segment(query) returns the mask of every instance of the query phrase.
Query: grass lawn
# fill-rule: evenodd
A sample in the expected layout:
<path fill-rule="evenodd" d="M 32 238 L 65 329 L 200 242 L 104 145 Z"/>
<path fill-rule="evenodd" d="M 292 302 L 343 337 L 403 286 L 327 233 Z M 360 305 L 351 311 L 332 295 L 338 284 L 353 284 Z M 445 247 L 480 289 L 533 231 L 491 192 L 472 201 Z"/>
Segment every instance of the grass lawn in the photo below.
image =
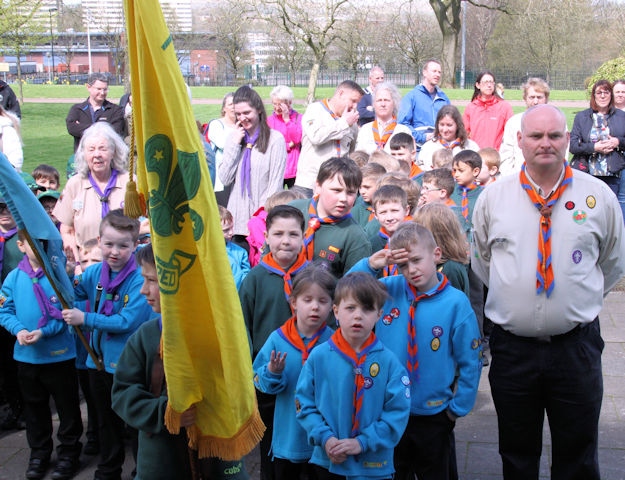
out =
<path fill-rule="evenodd" d="M 64 186 L 67 160 L 73 152 L 73 138 L 66 132 L 65 119 L 71 105 L 67 103 L 34 103 L 26 102 L 22 107 L 22 134 L 24 145 L 24 171 L 31 172 L 39 163 L 46 163 L 54 166 L 60 171 Z M 42 98 L 87 98 L 87 93 L 84 85 L 36 85 L 24 84 L 23 89 L 24 97 L 29 99 Z M 226 93 L 235 90 L 235 87 L 192 87 L 193 99 L 210 99 L 221 100 Z M 194 104 L 193 108 L 196 119 L 203 123 L 220 116 L 220 104 Z M 551 100 L 570 100 L 587 101 L 586 91 L 551 91 Z M 457 100 L 467 100 L 471 98 L 472 90 L 463 90 L 455 89 L 446 91 L 452 101 Z M 296 99 L 295 106 L 297 110 L 303 112 L 303 101 L 306 95 L 306 89 L 302 87 L 294 89 Z M 580 108 L 562 108 L 567 116 L 567 122 L 570 130 L 575 115 Z M 108 96 L 115 102 L 123 93 L 123 86 L 112 86 Z M 519 101 L 522 97 L 519 90 L 506 90 L 506 99 Z M 272 87 L 257 87 L 259 94 L 269 102 L 269 96 Z M 317 98 L 331 96 L 333 88 L 321 88 L 317 90 Z M 515 113 L 523 111 L 524 107 L 514 107 Z M 268 113 L 271 112 L 271 103 L 266 105 Z M 410 89 L 402 89 L 403 95 Z"/>

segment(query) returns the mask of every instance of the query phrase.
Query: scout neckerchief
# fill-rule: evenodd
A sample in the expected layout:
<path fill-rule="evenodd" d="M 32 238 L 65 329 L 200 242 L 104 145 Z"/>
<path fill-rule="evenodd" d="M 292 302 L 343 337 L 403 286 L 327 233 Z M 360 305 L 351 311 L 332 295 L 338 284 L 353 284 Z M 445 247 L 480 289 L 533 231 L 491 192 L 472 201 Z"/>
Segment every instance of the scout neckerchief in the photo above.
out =
<path fill-rule="evenodd" d="M 449 149 L 452 150 L 456 147 L 457 147 L 461 146 L 461 142 L 460 138 L 458 138 L 450 142 L 446 142 L 441 138 L 439 138 L 439 142 L 445 149 Z"/>
<path fill-rule="evenodd" d="M 37 328 L 43 328 L 47 323 L 49 318 L 53 318 L 59 320 L 63 318 L 60 310 L 51 303 L 43 288 L 40 283 L 40 279 L 44 277 L 44 272 L 42 268 L 38 268 L 35 272 L 28 258 L 25 254 L 18 266 L 19 269 L 28 275 L 32 282 L 33 291 L 42 316 L 38 319 Z"/>
<path fill-rule="evenodd" d="M 292 289 L 292 277 L 309 264 L 303 249 L 302 248 L 295 262 L 288 270 L 284 270 L 276 261 L 273 257 L 271 252 L 267 253 L 260 261 L 259 264 L 267 270 L 282 277 L 284 284 L 284 291 L 287 302 L 289 302 Z"/>
<path fill-rule="evenodd" d="M 306 251 L 306 256 L 308 260 L 312 261 L 314 254 L 314 237 L 317 230 L 324 224 L 331 224 L 338 223 L 353 216 L 349 213 L 341 217 L 328 216 L 322 218 L 317 215 L 317 206 L 319 195 L 315 195 L 312 199 L 308 209 L 309 218 L 308 227 L 304 235 L 304 244 Z"/>
<path fill-rule="evenodd" d="M 4 249 L 6 241 L 13 237 L 17 232 L 17 228 L 13 228 L 5 232 L 0 231 L 0 274 L 1 274 L 3 267 Z"/>
<path fill-rule="evenodd" d="M 449 207 L 457 207 L 456 203 L 450 198 L 447 198 L 446 202 L 445 200 L 445 205 Z"/>
<path fill-rule="evenodd" d="M 107 262 L 102 262 L 102 265 L 99 282 L 96 290 L 105 292 L 105 301 L 100 312 L 106 315 L 111 315 L 113 312 L 113 298 L 118 288 L 123 282 L 127 278 L 136 270 L 137 266 L 133 254 L 126 264 L 117 274 L 113 280 L 110 279 L 111 270 Z M 99 300 L 97 298 L 95 309 L 97 312 Z"/>
<path fill-rule="evenodd" d="M 296 318 L 294 315 L 282 325 L 278 330 L 278 334 L 293 347 L 301 353 L 302 359 L 302 366 L 308 358 L 310 353 L 317 343 L 320 337 L 326 328 L 326 323 L 324 322 L 320 325 L 319 329 L 310 337 L 307 346 L 304 342 L 296 326 Z"/>
<path fill-rule="evenodd" d="M 375 217 L 375 212 L 372 206 L 371 205 L 367 205 L 369 206 L 366 206 L 366 210 L 369 212 L 368 221 L 369 222 L 371 222 Z"/>
<path fill-rule="evenodd" d="M 383 150 L 385 146 L 392 134 L 397 125 L 396 121 L 396 117 L 393 116 L 391 123 L 387 124 L 384 129 L 381 136 L 379 130 L 378 122 L 377 117 L 374 121 L 372 127 L 373 137 L 376 144 L 378 150 Z"/>
<path fill-rule="evenodd" d="M 241 189 L 241 194 L 243 195 L 247 192 L 248 197 L 251 198 L 251 152 L 259 136 L 260 128 L 257 128 L 253 135 L 250 136 L 247 131 L 245 131 L 244 138 L 246 145 L 242 155 L 240 171 Z"/>
<path fill-rule="evenodd" d="M 469 209 L 468 192 L 476 189 L 479 186 L 474 182 L 469 186 L 459 186 L 462 192 L 461 203 L 461 213 L 465 220 L 468 219 L 469 213 Z"/>
<path fill-rule="evenodd" d="M 355 351 L 344 338 L 341 332 L 341 328 L 339 328 L 328 341 L 345 360 L 352 365 L 355 379 L 354 384 L 353 407 L 351 438 L 355 438 L 360 432 L 360 419 L 365 388 L 365 379 L 362 370 L 366 360 L 367 355 L 376 345 L 378 341 L 372 331 L 369 336 L 362 345 L 360 353 L 356 353 Z"/>
<path fill-rule="evenodd" d="M 90 171 L 88 175 L 88 179 L 90 183 L 97 195 L 101 203 L 101 217 L 103 218 L 109 213 L 110 209 L 109 201 L 111 192 L 115 188 L 117 180 L 118 175 L 118 171 L 112 168 L 110 177 L 105 187 L 104 192 L 99 188 Z"/>
<path fill-rule="evenodd" d="M 539 294 L 545 291 L 547 297 L 549 297 L 555 285 L 554 275 L 552 266 L 551 243 L 551 215 L 553 207 L 557 201 L 572 182 L 573 178 L 573 173 L 571 168 L 565 160 L 564 165 L 564 176 L 561 183 L 551 195 L 545 200 L 538 194 L 529 180 L 526 173 L 526 163 L 523 164 L 519 175 L 521 185 L 528 195 L 533 204 L 540 211 L 540 224 L 538 240 L 538 255 L 536 277 L 536 293 Z"/>
<path fill-rule="evenodd" d="M 393 265 L 388 265 L 383 269 L 382 274 L 383 277 L 386 277 L 398 275 L 398 268 L 396 264 L 391 264 Z M 384 228 L 386 227 L 381 227 L 378 233 L 378 235 L 386 241 L 384 249 L 390 249 L 390 240 L 391 234 Z M 412 217 L 409 215 L 407 215 L 402 222 L 412 221 Z"/>
<path fill-rule="evenodd" d="M 409 289 L 413 297 L 409 310 L 408 334 L 407 355 L 407 362 L 406 366 L 412 383 L 414 384 L 418 379 L 418 369 L 419 365 L 418 356 L 418 346 L 416 330 L 416 310 L 418 302 L 425 298 L 433 297 L 443 291 L 449 284 L 447 277 L 443 274 L 441 274 L 442 279 L 432 293 L 425 293 L 419 294 L 416 288 L 408 283 Z"/>
<path fill-rule="evenodd" d="M 331 110 L 330 105 L 329 107 L 328 99 L 324 99 L 320 102 L 324 108 L 332 117 L 335 121 L 341 118 L 340 116 L 339 116 Z M 339 158 L 341 155 L 341 145 L 340 140 L 335 140 L 335 143 L 336 153 Z"/>

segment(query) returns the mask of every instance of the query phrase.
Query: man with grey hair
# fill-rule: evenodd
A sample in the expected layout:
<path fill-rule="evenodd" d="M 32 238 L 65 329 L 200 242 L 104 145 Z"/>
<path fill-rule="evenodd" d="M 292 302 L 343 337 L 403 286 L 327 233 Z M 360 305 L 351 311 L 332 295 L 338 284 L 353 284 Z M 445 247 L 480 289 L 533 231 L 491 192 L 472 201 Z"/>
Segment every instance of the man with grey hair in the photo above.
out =
<path fill-rule="evenodd" d="M 101 73 L 95 73 L 89 76 L 86 86 L 90 96 L 83 102 L 72 106 L 66 118 L 66 122 L 68 133 L 74 137 L 74 153 L 77 149 L 84 131 L 93 124 L 100 121 L 104 121 L 110 123 L 114 130 L 123 138 L 126 134 L 126 125 L 124 117 L 124 110 L 119 106 L 107 100 L 108 86 L 109 81 L 107 76 Z"/>
<path fill-rule="evenodd" d="M 518 175 L 509 175 L 488 186 L 476 201 L 473 218 L 472 269 L 489 289 L 485 305 L 485 314 L 494 324 L 490 339 L 492 359 L 489 376 L 492 395 L 498 418 L 499 446 L 505 480 L 537 480 L 539 476 L 544 417 L 546 411 L 552 440 L 551 479 L 600 480 L 598 460 L 598 428 L 603 392 L 601 357 L 604 344 L 600 332 L 598 313 L 602 310 L 604 296 L 614 287 L 625 271 L 625 243 L 623 218 L 617 198 L 606 184 L 590 175 L 571 169 L 565 158 L 569 137 L 565 116 L 559 109 L 547 104 L 532 107 L 524 113 L 517 138 L 525 160 Z"/>
<path fill-rule="evenodd" d="M 369 85 L 364 89 L 365 93 L 359 102 L 357 108 L 359 115 L 359 120 L 358 122 L 359 126 L 372 122 L 375 118 L 375 115 L 373 105 L 373 93 L 375 88 L 379 83 L 384 82 L 384 72 L 382 68 L 376 65 L 371 68 L 369 74 Z"/>

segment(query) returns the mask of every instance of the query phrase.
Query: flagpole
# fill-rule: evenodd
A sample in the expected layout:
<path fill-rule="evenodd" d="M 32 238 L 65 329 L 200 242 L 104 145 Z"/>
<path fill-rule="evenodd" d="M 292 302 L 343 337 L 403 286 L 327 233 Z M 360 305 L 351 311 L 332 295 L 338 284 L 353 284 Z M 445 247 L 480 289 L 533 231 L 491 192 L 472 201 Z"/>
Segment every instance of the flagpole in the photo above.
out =
<path fill-rule="evenodd" d="M 71 308 L 58 289 L 54 280 L 45 267 L 45 264 L 28 231 L 24 228 L 20 229 L 24 233 L 32 251 L 36 257 L 38 262 L 49 281 L 49 282 L 56 294 L 64 310 Z M 77 326 L 73 326 L 76 334 L 92 359 L 98 371 L 103 371 L 103 366 L 101 361 L 97 356 L 89 344 L 81 329 Z"/>

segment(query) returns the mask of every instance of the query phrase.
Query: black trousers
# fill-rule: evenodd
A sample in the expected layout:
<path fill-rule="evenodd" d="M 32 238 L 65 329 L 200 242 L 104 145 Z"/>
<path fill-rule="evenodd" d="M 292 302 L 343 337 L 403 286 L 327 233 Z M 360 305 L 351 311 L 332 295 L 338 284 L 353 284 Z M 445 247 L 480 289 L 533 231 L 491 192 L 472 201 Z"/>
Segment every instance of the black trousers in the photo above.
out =
<path fill-rule="evenodd" d="M 275 480 L 317 480 L 312 464 L 306 462 L 296 463 L 277 457 L 273 459 L 275 475 Z"/>
<path fill-rule="evenodd" d="M 259 446 L 260 456 L 260 476 L 261 480 L 275 480 L 274 463 L 271 456 L 271 448 L 273 432 L 273 426 L 276 396 L 264 393 L 256 390 L 256 394 L 259 412 L 262 420 L 266 427 L 263 437 L 260 442 Z"/>
<path fill-rule="evenodd" d="M 111 392 L 113 381 L 113 374 L 103 371 L 89 369 L 89 377 L 91 390 L 97 410 L 98 428 L 98 435 L 100 446 L 100 458 L 94 478 L 101 480 L 121 480 L 122 467 L 125 459 L 125 422 L 111 409 Z"/>
<path fill-rule="evenodd" d="M 492 360 L 489 376 L 492 394 L 498 418 L 499 434 L 499 449 L 503 464 L 504 480 L 538 480 L 544 417 L 546 411 L 552 440 L 551 480 L 599 480 L 598 451 L 598 425 L 603 393 L 601 358 L 604 343 L 600 334 L 599 319 L 595 320 L 584 328 L 576 328 L 570 333 L 541 340 L 516 336 L 495 325 L 490 340 Z"/>
<path fill-rule="evenodd" d="M 76 369 L 78 377 L 78 381 L 84 397 L 87 407 L 87 414 L 88 420 L 86 434 L 87 441 L 99 443 L 98 436 L 98 430 L 97 409 L 94 397 L 92 393 L 89 378 L 89 374 L 87 369 Z"/>
<path fill-rule="evenodd" d="M 49 364 L 33 364 L 17 362 L 19 384 L 24 404 L 24 415 L 27 427 L 26 431 L 28 443 L 31 450 L 31 458 L 37 458 L 45 461 L 49 460 L 53 447 L 52 435 L 53 430 L 50 406 L 50 396 L 54 401 L 60 422 L 57 434 L 58 443 L 57 454 L 58 458 L 68 459 L 77 462 L 81 451 L 81 445 L 80 440 L 83 430 L 79 401 L 77 378 L 73 359 L 61 362 Z"/>
<path fill-rule="evenodd" d="M 445 410 L 435 415 L 429 416 L 411 415 L 404 433 L 394 452 L 394 461 L 396 472 L 394 479 L 399 480 L 413 480 L 416 473 L 418 480 L 449 480 L 457 477 L 457 472 L 452 471 L 455 461 L 450 460 L 455 451 L 452 447 L 453 431 L 455 424 L 447 415 Z"/>

